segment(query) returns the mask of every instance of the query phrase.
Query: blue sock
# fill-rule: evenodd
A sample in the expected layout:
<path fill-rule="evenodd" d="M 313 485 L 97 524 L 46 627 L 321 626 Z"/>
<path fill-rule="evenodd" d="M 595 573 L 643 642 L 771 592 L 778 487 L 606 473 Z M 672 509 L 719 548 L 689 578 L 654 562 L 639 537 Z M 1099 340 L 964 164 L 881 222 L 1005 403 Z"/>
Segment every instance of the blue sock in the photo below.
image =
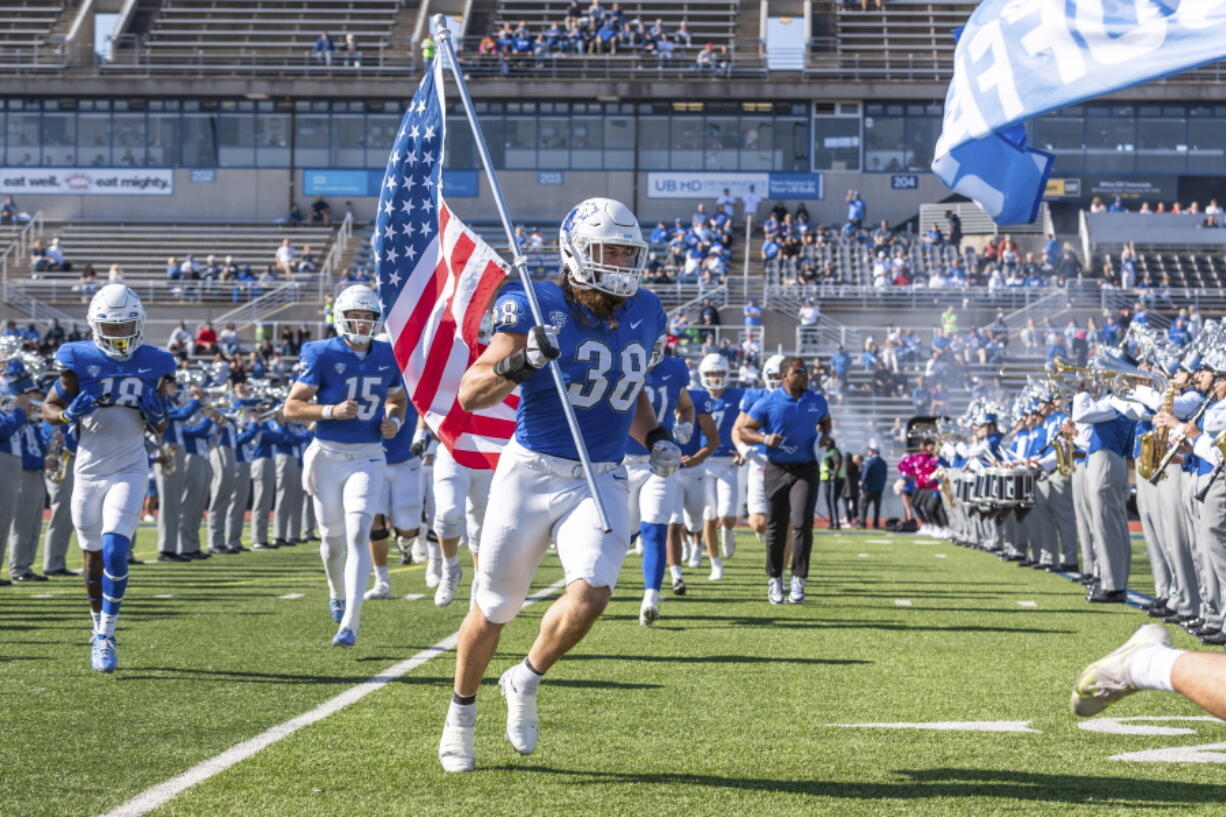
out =
<path fill-rule="evenodd" d="M 640 534 L 643 542 L 642 567 L 645 589 L 658 591 L 661 587 L 666 565 L 667 524 L 642 523 L 640 527 Z"/>
<path fill-rule="evenodd" d="M 107 532 L 103 537 L 103 560 L 104 568 L 101 581 L 102 599 L 102 613 L 106 616 L 117 616 L 125 593 L 128 576 L 127 558 L 130 547 L 130 540 L 125 536 Z"/>

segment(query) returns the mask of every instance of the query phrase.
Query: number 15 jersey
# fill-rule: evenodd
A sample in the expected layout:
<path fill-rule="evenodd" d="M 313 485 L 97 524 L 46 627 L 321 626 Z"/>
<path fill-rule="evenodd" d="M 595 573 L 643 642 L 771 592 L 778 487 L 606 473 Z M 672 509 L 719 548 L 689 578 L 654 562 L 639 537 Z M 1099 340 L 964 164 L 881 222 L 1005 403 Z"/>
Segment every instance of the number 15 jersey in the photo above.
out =
<path fill-rule="evenodd" d="M 544 319 L 557 330 L 560 353 L 558 360 L 567 392 L 591 459 L 596 462 L 618 462 L 624 457 L 635 412 L 637 396 L 647 379 L 650 359 L 665 335 L 666 316 L 656 294 L 641 288 L 615 310 L 616 330 L 579 304 L 568 301 L 560 286 L 551 282 L 535 282 L 534 287 Z M 516 423 L 516 441 L 531 451 L 572 460 L 579 460 L 550 372 L 541 369 L 521 384 Z M 495 331 L 527 334 L 534 322 L 522 284 L 515 280 L 504 286 L 495 303 L 494 315 Z"/>
<path fill-rule="evenodd" d="M 389 394 L 396 394 L 402 390 L 401 374 L 390 345 L 383 341 L 371 341 L 368 351 L 360 356 L 340 336 L 325 340 L 309 342 L 302 347 L 297 381 L 317 388 L 315 399 L 320 405 L 334 405 L 351 399 L 358 403 L 357 417 L 347 420 L 321 420 L 316 423 L 315 437 L 321 441 L 348 444 L 383 443 L 380 425 L 384 417 L 384 404 Z"/>

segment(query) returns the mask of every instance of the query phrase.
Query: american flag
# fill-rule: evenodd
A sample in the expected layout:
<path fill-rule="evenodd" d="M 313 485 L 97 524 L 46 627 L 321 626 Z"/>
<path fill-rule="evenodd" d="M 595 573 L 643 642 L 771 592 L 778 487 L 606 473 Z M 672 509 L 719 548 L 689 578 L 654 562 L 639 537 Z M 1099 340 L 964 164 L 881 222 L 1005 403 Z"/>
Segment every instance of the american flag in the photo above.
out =
<path fill-rule="evenodd" d="M 419 86 L 403 118 L 384 177 L 373 243 L 376 269 L 376 286 L 385 309 L 386 327 L 412 403 L 457 462 L 472 468 L 493 468 L 502 449 L 514 430 L 518 394 L 513 394 L 501 404 L 469 414 L 456 401 L 461 376 L 484 348 L 478 341 L 480 323 L 491 298 L 508 271 L 498 255 L 450 211 L 441 192 L 445 125 L 441 53 Z"/>

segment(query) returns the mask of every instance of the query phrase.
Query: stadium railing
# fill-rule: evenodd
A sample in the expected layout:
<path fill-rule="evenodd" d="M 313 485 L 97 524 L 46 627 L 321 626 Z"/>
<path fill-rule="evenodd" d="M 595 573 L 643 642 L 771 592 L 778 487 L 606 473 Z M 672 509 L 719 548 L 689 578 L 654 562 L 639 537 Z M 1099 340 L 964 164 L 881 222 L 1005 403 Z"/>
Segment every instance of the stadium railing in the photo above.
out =
<path fill-rule="evenodd" d="M 0 278 L 7 284 L 10 278 L 10 273 L 14 276 L 20 275 L 24 277 L 29 265 L 28 258 L 29 251 L 35 239 L 44 233 L 44 218 L 42 212 L 38 211 L 26 222 L 19 227 L 13 236 L 9 244 L 0 255 Z"/>
<path fill-rule="evenodd" d="M 461 66 L 466 76 L 484 78 L 511 78 L 527 76 L 558 79 L 611 79 L 622 78 L 691 79 L 762 78 L 768 73 L 765 61 L 752 59 L 739 54 L 730 54 L 727 72 L 699 70 L 695 61 L 696 53 L 681 52 L 670 58 L 639 54 L 615 55 L 570 55 L 552 54 L 538 55 L 477 54 L 474 47 L 458 55 Z"/>

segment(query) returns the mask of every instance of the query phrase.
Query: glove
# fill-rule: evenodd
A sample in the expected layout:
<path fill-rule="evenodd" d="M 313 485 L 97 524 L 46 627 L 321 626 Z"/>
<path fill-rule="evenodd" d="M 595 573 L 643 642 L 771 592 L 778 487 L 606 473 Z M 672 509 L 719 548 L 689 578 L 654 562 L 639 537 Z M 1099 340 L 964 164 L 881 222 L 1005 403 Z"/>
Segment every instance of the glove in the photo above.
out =
<path fill-rule="evenodd" d="M 418 428 L 415 432 L 413 439 L 410 446 L 411 455 L 420 457 L 425 451 L 429 445 L 431 438 L 430 432 L 425 428 Z"/>
<path fill-rule="evenodd" d="M 516 383 L 521 383 L 534 373 L 547 365 L 549 361 L 557 358 L 560 353 L 556 330 L 553 326 L 543 325 L 535 325 L 529 331 L 525 348 L 516 351 L 495 363 L 494 373 Z"/>
<path fill-rule="evenodd" d="M 679 444 L 683 445 L 689 442 L 693 435 L 694 428 L 692 423 L 687 423 L 677 422 L 673 428 L 673 439 Z"/>
<path fill-rule="evenodd" d="M 158 425 L 167 418 L 167 412 L 163 399 L 155 387 L 146 385 L 139 399 L 139 408 L 146 421 L 153 425 Z"/>
<path fill-rule="evenodd" d="M 679 447 L 674 443 L 668 440 L 659 440 L 651 447 L 649 458 L 649 469 L 652 474 L 661 477 L 669 477 L 680 468 L 682 455 Z"/>
<path fill-rule="evenodd" d="M 68 407 L 63 410 L 61 415 L 63 420 L 68 423 L 75 423 L 94 411 L 97 407 L 97 403 L 96 399 L 92 394 L 85 392 L 80 392 L 72 401 Z"/>

